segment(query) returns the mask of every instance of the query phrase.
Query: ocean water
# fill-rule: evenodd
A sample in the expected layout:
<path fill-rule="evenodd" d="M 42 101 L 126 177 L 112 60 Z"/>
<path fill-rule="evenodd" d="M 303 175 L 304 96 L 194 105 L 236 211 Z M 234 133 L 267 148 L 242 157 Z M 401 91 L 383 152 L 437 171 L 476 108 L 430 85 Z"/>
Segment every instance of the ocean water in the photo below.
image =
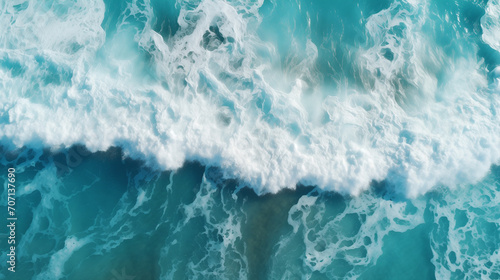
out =
<path fill-rule="evenodd" d="M 294 0 L 104 0 L 0 0 L 0 214 L 6 225 L 10 224 L 9 197 L 15 198 L 15 272 L 9 271 L 11 231 L 5 225 L 0 233 L 0 279 L 496 279 L 500 277 L 500 0 L 464 0 L 452 1 L 430 0 L 358 1 Z"/>

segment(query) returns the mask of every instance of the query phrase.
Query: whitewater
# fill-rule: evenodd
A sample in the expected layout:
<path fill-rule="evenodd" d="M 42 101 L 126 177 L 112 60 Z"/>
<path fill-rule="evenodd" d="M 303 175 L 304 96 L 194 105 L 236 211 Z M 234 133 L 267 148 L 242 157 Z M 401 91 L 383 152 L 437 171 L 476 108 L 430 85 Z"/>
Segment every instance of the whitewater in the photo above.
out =
<path fill-rule="evenodd" d="M 489 1 L 479 23 L 469 26 L 458 18 L 432 10 L 430 1 L 397 1 L 376 12 L 366 3 L 357 12 L 355 2 L 344 8 L 353 13 L 352 26 L 342 26 L 342 15 L 334 12 L 324 25 L 313 7 L 293 7 L 281 12 L 301 12 L 300 18 L 289 18 L 290 25 L 274 24 L 258 11 L 278 9 L 277 4 L 260 1 L 224 1 L 176 2 L 134 1 L 123 3 L 123 17 L 107 14 L 105 4 L 99 1 L 77 1 L 71 4 L 31 2 L 3 2 L 0 44 L 2 49 L 0 138 L 14 147 L 31 146 L 65 148 L 81 143 L 93 151 L 104 151 L 113 146 L 123 147 L 127 156 L 144 160 L 150 164 L 167 170 L 178 169 L 187 160 L 196 160 L 206 165 L 221 167 L 226 178 L 239 178 L 260 193 L 275 192 L 301 184 L 357 195 L 368 188 L 371 182 L 385 180 L 406 196 L 415 197 L 438 185 L 452 186 L 479 181 L 500 158 L 499 80 L 500 68 L 479 55 L 478 41 L 486 43 L 499 56 L 499 1 Z M 162 22 L 162 5 L 178 8 L 178 18 Z"/>

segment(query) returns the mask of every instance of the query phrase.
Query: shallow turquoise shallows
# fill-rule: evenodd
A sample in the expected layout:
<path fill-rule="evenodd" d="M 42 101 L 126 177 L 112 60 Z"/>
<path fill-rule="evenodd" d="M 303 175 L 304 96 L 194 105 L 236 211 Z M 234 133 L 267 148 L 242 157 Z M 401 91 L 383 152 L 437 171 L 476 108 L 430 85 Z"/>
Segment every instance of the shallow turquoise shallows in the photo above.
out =
<path fill-rule="evenodd" d="M 132 0 L 14 1 L 0 0 L 0 213 L 4 224 L 0 233 L 0 279 L 115 279 L 500 279 L 500 0 L 396 0 L 392 1 L 282 0 Z"/>

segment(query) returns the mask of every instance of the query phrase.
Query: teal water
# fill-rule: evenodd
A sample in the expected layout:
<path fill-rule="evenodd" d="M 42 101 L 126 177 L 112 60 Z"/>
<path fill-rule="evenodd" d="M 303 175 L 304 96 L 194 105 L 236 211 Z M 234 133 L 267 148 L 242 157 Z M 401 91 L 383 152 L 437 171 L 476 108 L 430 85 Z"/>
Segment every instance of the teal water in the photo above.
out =
<path fill-rule="evenodd" d="M 151 170 L 140 162 L 124 158 L 120 149 L 113 148 L 105 152 L 79 154 L 70 171 L 65 173 L 66 158 L 47 152 L 40 155 L 26 149 L 9 161 L 4 157 L 1 165 L 5 169 L 26 156 L 26 161 L 18 165 L 22 171 L 17 173 L 17 271 L 13 274 L 2 272 L 4 279 L 286 279 L 496 279 L 500 276 L 498 258 L 500 235 L 498 230 L 500 186 L 500 169 L 495 165 L 485 179 L 475 185 L 464 185 L 452 190 L 439 189 L 413 200 L 394 197 L 387 193 L 386 186 L 379 184 L 358 197 L 350 198 L 308 186 L 258 197 L 251 189 L 237 189 L 237 181 L 221 179 L 218 169 L 188 162 L 176 172 Z"/>
<path fill-rule="evenodd" d="M 16 168 L 16 273 L 8 271 L 8 230 L 0 231 L 1 279 L 500 279 L 500 147 L 500 1 L 478 1 L 401 0 L 387 1 L 178 0 L 0 1 L 0 176 L 2 183 L 0 212 L 8 223 L 8 168 Z"/>

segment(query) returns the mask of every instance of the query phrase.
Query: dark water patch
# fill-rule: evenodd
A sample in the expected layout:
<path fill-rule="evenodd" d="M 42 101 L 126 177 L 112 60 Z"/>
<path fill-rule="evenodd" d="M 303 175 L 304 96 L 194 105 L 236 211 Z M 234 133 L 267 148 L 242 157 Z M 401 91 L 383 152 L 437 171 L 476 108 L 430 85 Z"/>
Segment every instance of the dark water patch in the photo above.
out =
<path fill-rule="evenodd" d="M 273 250 L 282 235 L 291 230 L 291 226 L 287 222 L 288 216 L 288 212 L 293 205 L 295 205 L 300 197 L 310 192 L 314 188 L 310 187 L 300 187 L 296 190 L 285 189 L 276 194 L 268 194 L 261 196 L 257 196 L 253 190 L 248 189 L 244 189 L 239 192 L 239 196 L 242 196 L 244 200 L 243 207 L 246 217 L 245 223 L 242 227 L 242 233 L 247 245 L 247 256 L 249 264 L 249 279 L 264 279 L 269 275 L 270 263 L 273 258 Z"/>
<path fill-rule="evenodd" d="M 121 17 L 127 6 L 128 1 L 116 0 L 104 0 L 105 8 L 105 12 L 103 22 L 102 20 L 101 26 L 106 32 L 106 37 L 108 38 L 113 35 L 116 31 Z"/>
<path fill-rule="evenodd" d="M 224 37 L 220 31 L 218 26 L 216 25 L 211 25 L 208 30 L 204 33 L 203 38 L 201 43 L 202 47 L 210 51 L 212 51 L 216 49 L 222 44 L 226 42 L 226 38 Z"/>
<path fill-rule="evenodd" d="M 178 4 L 177 6 L 176 1 L 171 1 L 153 0 L 151 3 L 153 10 L 154 16 L 152 29 L 162 35 L 164 40 L 167 40 L 173 36 L 177 31 L 179 27 L 177 19 L 178 19 L 180 10 Z"/>

